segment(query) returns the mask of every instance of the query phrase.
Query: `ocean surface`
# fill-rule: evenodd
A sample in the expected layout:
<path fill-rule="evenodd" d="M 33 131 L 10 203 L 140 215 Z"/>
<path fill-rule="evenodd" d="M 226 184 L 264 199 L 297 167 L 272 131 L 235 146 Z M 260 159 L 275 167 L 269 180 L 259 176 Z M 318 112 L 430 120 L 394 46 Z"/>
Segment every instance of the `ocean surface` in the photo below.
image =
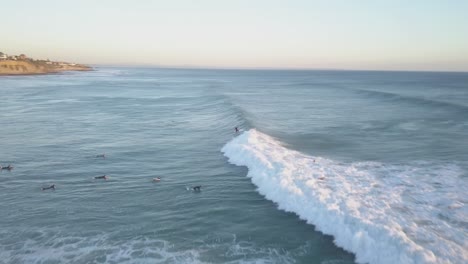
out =
<path fill-rule="evenodd" d="M 0 77 L 0 166 L 13 165 L 15 169 L 0 171 L 0 263 L 310 263 L 333 264 L 360 263 L 468 263 L 468 73 L 241 70 L 201 70 L 97 67 L 96 71 L 37 76 Z M 198 193 L 189 188 L 197 185 L 203 186 Z M 54 183 L 56 190 L 40 190 Z M 93 179 L 101 175 L 109 176 L 109 180 Z M 151 182 L 154 177 L 161 177 L 161 182 Z M 105 153 L 105 158 L 96 156 Z"/>

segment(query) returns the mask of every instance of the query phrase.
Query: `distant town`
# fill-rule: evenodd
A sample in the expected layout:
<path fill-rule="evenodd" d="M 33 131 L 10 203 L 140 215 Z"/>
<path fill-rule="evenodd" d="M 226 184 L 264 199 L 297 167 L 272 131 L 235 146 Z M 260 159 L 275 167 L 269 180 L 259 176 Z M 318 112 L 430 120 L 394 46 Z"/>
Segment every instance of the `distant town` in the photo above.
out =
<path fill-rule="evenodd" d="M 29 57 L 24 54 L 16 55 L 9 55 L 0 51 L 0 75 L 19 75 L 40 74 L 44 74 L 61 72 L 66 71 L 88 71 L 93 69 L 88 66 L 74 63 L 62 62 L 39 59 L 34 59 Z"/>

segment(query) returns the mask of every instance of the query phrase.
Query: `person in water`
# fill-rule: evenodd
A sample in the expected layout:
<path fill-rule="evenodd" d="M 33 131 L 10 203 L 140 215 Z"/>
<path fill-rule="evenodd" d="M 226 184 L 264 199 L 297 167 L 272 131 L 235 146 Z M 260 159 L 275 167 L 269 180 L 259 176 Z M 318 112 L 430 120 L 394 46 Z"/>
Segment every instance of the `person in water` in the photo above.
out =
<path fill-rule="evenodd" d="M 235 127 L 235 132 L 238 133 L 239 133 L 239 131 L 238 127 Z"/>
<path fill-rule="evenodd" d="M 196 186 L 192 187 L 193 190 L 196 191 L 201 191 L 201 186 Z"/>
<path fill-rule="evenodd" d="M 0 166 L 0 169 L 3 170 L 11 170 L 15 167 L 11 166 L 11 164 L 7 165 L 9 166 L 4 167 Z"/>
<path fill-rule="evenodd" d="M 96 158 L 101 158 L 105 159 L 105 153 L 97 155 L 96 154 Z"/>
<path fill-rule="evenodd" d="M 42 187 L 43 192 L 45 190 L 51 189 L 55 190 L 55 184 L 52 185 L 48 187 Z"/>
<path fill-rule="evenodd" d="M 153 178 L 153 182 L 158 182 L 162 179 L 159 177 L 155 177 L 157 178 Z"/>
<path fill-rule="evenodd" d="M 103 179 L 107 180 L 108 179 L 107 175 L 103 175 L 101 176 L 97 176 L 93 178 L 95 179 Z"/>

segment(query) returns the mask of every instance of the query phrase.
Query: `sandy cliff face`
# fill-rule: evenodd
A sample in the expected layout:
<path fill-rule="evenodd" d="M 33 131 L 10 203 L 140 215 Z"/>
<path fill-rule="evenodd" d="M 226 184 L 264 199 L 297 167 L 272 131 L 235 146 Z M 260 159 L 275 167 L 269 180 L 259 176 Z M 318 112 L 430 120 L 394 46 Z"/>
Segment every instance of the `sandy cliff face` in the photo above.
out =
<path fill-rule="evenodd" d="M 6 60 L 4 61 L 0 61 L 0 74 L 23 74 L 32 73 L 30 74 L 39 73 L 46 73 L 45 69 L 42 69 L 31 63 L 24 61 L 20 61 Z"/>
<path fill-rule="evenodd" d="M 43 62 L 29 61 L 25 60 L 21 61 L 8 60 L 0 61 L 0 75 L 16 75 L 35 74 L 39 74 L 54 73 L 64 71 L 88 71 L 93 69 L 89 67 L 84 65 L 75 64 L 77 65 L 61 65 L 47 64 Z"/>

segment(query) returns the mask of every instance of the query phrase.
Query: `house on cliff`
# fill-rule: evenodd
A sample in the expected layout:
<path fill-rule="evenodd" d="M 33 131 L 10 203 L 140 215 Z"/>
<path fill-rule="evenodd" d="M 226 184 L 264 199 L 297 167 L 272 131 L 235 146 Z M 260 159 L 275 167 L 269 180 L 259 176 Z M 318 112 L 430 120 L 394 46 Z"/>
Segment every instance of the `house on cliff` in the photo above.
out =
<path fill-rule="evenodd" d="M 8 58 L 7 54 L 6 54 L 2 52 L 0 52 L 0 60 L 6 60 Z"/>

